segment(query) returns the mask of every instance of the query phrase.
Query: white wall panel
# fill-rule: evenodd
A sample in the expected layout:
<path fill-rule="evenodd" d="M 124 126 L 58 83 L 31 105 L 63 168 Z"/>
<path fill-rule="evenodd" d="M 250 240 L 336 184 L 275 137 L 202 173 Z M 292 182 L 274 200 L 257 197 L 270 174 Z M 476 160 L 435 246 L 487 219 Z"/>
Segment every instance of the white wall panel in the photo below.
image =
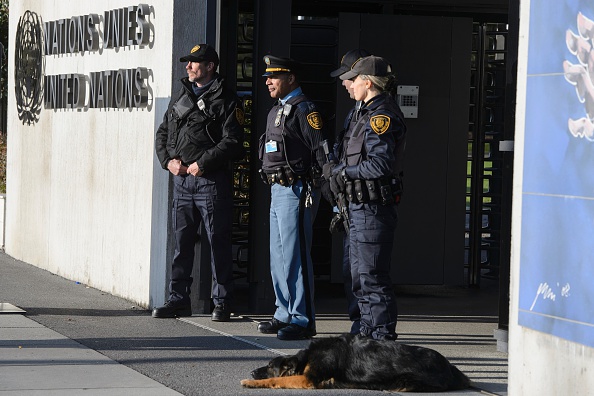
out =
<path fill-rule="evenodd" d="M 8 132 L 6 251 L 9 255 L 70 279 L 129 299 L 147 307 L 153 295 L 161 296 L 165 287 L 165 266 L 167 207 L 167 173 L 160 168 L 154 153 L 154 134 L 162 118 L 164 110 L 170 96 L 172 84 L 173 1 L 158 0 L 147 3 L 153 10 L 148 19 L 151 29 L 150 45 L 100 49 L 93 52 L 51 55 L 45 55 L 45 75 L 77 73 L 87 76 L 91 73 L 105 70 L 145 68 L 149 70 L 149 102 L 146 108 L 119 109 L 107 108 L 61 109 L 55 110 L 42 107 L 38 122 L 27 125 L 19 121 L 14 92 L 15 35 L 19 19 L 28 9 L 48 21 L 95 13 L 103 19 L 104 11 L 142 4 L 123 0 L 91 1 L 16 1 L 10 9 L 10 30 Z M 104 21 L 99 24 L 101 37 Z"/>

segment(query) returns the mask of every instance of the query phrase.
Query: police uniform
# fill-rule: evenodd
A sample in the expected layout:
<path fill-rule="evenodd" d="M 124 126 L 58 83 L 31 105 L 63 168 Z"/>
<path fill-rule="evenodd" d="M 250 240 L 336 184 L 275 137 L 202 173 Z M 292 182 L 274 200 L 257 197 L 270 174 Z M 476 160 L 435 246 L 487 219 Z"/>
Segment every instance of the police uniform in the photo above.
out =
<path fill-rule="evenodd" d="M 261 174 L 265 183 L 271 185 L 270 222 L 270 261 L 271 275 L 276 298 L 276 309 L 272 323 L 278 323 L 280 327 L 291 324 L 297 325 L 299 329 L 304 329 L 302 338 L 315 335 L 315 323 L 313 269 L 310 252 L 312 243 L 312 227 L 318 207 L 320 196 L 318 181 L 324 156 L 320 149 L 320 144 L 323 139 L 323 123 L 321 117 L 314 104 L 302 92 L 299 86 L 279 101 L 268 113 L 266 131 L 259 139 L 259 156 L 262 163 Z M 270 56 L 263 57 L 267 65 L 265 77 L 277 73 L 295 73 L 296 63 L 289 59 Z M 259 327 L 260 331 L 268 333 L 277 332 L 278 328 L 274 326 L 262 329 L 262 325 L 271 322 L 263 322 Z M 277 336 L 282 339 L 294 339 L 283 338 L 281 329 Z"/>
<path fill-rule="evenodd" d="M 193 281 L 191 276 L 194 259 L 194 249 L 201 222 L 203 221 L 211 249 L 211 265 L 213 277 L 212 295 L 215 306 L 225 307 L 227 317 L 234 290 L 231 234 L 233 209 L 231 161 L 243 155 L 243 112 L 237 96 L 224 88 L 223 79 L 215 72 L 215 79 L 201 90 L 186 77 L 181 80 L 182 87 L 172 99 L 156 134 L 156 153 L 163 168 L 167 170 L 169 161 L 179 158 L 186 167 L 196 162 L 204 173 L 197 177 L 189 174 L 173 175 L 173 194 L 172 223 L 175 241 L 175 249 L 172 264 L 169 302 L 175 307 L 189 305 L 190 287 Z M 203 54 L 207 48 L 212 55 L 213 48 L 203 44 L 193 48 L 192 54 Z M 192 58 L 184 57 L 181 61 L 200 61 L 202 57 Z"/>
<path fill-rule="evenodd" d="M 360 322 L 361 316 L 357 299 L 352 290 L 352 279 L 350 261 L 350 248 L 349 235 L 345 232 L 343 236 L 343 252 L 342 271 L 345 295 L 347 300 L 347 306 L 349 318 L 352 323 L 350 333 L 355 334 L 360 333 Z M 360 110 L 362 103 L 358 100 L 354 107 L 350 110 L 345 119 L 342 129 L 336 137 L 333 149 L 333 154 L 336 159 L 341 158 L 343 151 L 343 144 L 345 133 L 353 128 L 354 123 L 358 120 Z M 364 57 L 372 55 L 364 49 L 354 49 L 347 52 L 342 58 L 339 68 L 330 73 L 330 77 L 338 77 L 352 69 L 354 64 Z"/>
<path fill-rule="evenodd" d="M 353 285 L 353 292 L 358 299 L 361 316 L 360 334 L 378 339 L 396 339 L 397 306 L 390 275 L 391 258 L 394 242 L 394 234 L 398 218 L 396 205 L 401 192 L 402 162 L 405 143 L 406 128 L 401 110 L 389 94 L 381 93 L 362 105 L 357 121 L 352 124 L 343 141 L 344 148 L 340 164 L 335 170 L 336 181 L 341 181 L 349 203 L 350 230 L 350 261 Z"/>

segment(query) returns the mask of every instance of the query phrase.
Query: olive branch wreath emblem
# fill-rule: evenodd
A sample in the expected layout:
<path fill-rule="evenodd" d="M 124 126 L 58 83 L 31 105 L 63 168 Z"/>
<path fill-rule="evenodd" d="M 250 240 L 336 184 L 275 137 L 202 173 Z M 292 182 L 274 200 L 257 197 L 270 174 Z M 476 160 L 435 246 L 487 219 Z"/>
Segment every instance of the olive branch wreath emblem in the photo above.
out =
<path fill-rule="evenodd" d="M 16 103 L 19 119 L 24 123 L 29 125 L 38 121 L 41 110 L 43 98 L 43 76 L 44 72 L 43 41 L 44 36 L 41 18 L 35 13 L 27 10 L 19 20 L 17 27 L 15 43 L 15 85 Z"/>

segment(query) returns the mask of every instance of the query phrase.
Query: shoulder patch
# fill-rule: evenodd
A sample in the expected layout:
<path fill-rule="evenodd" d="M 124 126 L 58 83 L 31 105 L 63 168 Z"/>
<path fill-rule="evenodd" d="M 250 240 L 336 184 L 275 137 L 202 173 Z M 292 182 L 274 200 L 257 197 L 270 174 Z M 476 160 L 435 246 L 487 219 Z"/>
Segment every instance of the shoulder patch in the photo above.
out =
<path fill-rule="evenodd" d="M 321 116 L 319 112 L 312 112 L 307 116 L 307 120 L 311 127 L 317 130 L 318 130 L 322 129 L 323 125 L 322 117 Z"/>
<path fill-rule="evenodd" d="M 237 107 L 235 111 L 236 118 L 239 124 L 243 126 L 244 124 L 245 116 L 243 111 L 241 108 Z"/>
<path fill-rule="evenodd" d="M 391 121 L 389 117 L 385 115 L 375 115 L 370 118 L 370 124 L 372 129 L 376 134 L 380 135 L 384 133 L 388 130 L 390 125 L 390 121 Z"/>

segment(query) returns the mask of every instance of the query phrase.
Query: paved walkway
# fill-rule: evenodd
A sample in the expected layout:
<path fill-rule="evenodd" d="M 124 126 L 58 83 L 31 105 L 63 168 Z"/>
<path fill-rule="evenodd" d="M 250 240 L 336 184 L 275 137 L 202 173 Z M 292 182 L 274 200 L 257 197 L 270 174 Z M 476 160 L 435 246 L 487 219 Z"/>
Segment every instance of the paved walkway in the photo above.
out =
<path fill-rule="evenodd" d="M 15 304 L 0 307 L 0 339 L 0 396 L 11 395 L 212 395 L 263 394 L 271 391 L 241 388 L 238 380 L 248 377 L 251 370 L 262 365 L 277 354 L 291 354 L 307 345 L 307 341 L 280 341 L 276 337 L 257 333 L 255 322 L 269 317 L 244 314 L 234 316 L 229 323 L 212 322 L 207 314 L 178 319 L 151 319 L 150 312 L 133 306 L 130 302 L 61 278 L 0 253 L 0 302 Z M 462 392 L 448 392 L 449 395 L 507 394 L 507 355 L 497 351 L 493 331 L 496 327 L 496 317 L 476 313 L 493 311 L 491 303 L 479 302 L 471 289 L 432 289 L 414 288 L 415 292 L 405 289 L 398 293 L 402 313 L 398 325 L 399 341 L 430 347 L 439 351 L 471 378 L 476 388 Z M 318 337 L 332 336 L 348 330 L 349 322 L 344 314 L 332 312 L 344 305 L 342 299 L 327 298 L 316 303 L 319 313 L 317 324 Z M 360 390 L 343 390 L 339 395 L 380 395 L 386 393 Z M 311 391 L 285 390 L 273 392 L 285 395 L 312 394 Z M 316 395 L 338 395 L 334 390 L 317 390 Z M 457 314 L 444 314 L 443 306 L 456 308 Z M 18 313 L 18 307 L 27 311 Z"/>

